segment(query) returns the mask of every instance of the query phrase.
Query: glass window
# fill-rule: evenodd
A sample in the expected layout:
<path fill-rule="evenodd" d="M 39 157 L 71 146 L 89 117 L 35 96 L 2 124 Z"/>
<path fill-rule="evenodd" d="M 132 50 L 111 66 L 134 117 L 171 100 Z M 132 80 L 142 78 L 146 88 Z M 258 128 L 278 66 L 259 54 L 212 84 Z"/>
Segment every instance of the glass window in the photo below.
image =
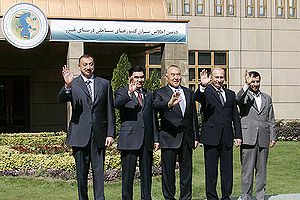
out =
<path fill-rule="evenodd" d="M 198 52 L 198 65 L 211 65 L 211 53 L 209 52 L 205 53 L 207 52 Z"/>
<path fill-rule="evenodd" d="M 149 58 L 150 56 L 149 63 L 151 65 L 160 65 L 161 63 L 161 52 L 153 52 L 155 53 L 150 53 Z"/>
<path fill-rule="evenodd" d="M 189 81 L 195 81 L 196 77 L 195 72 L 196 74 L 195 69 L 196 68 L 189 68 Z"/>
<path fill-rule="evenodd" d="M 246 0 L 246 17 L 254 17 L 254 0 Z"/>
<path fill-rule="evenodd" d="M 172 14 L 172 0 L 166 0 L 167 6 L 168 14 Z"/>
<path fill-rule="evenodd" d="M 288 0 L 288 17 L 291 18 L 296 18 L 296 12 L 297 4 L 296 6 L 297 1 L 295 0 Z"/>
<path fill-rule="evenodd" d="M 214 53 L 214 65 L 226 65 L 226 53 Z"/>
<path fill-rule="evenodd" d="M 204 6 L 205 0 L 196 0 L 196 15 L 204 15 L 204 8 L 205 4 Z"/>
<path fill-rule="evenodd" d="M 191 15 L 191 0 L 183 0 L 183 15 Z"/>
<path fill-rule="evenodd" d="M 280 18 L 284 18 L 284 0 L 276 0 L 276 17 Z"/>
<path fill-rule="evenodd" d="M 266 0 L 258 0 L 258 17 L 266 17 Z"/>
<path fill-rule="evenodd" d="M 189 65 L 195 65 L 195 52 L 189 51 Z"/>
<path fill-rule="evenodd" d="M 235 0 L 227 0 L 227 15 L 230 16 L 235 16 Z"/>
<path fill-rule="evenodd" d="M 223 16 L 223 0 L 215 0 L 215 16 Z"/>

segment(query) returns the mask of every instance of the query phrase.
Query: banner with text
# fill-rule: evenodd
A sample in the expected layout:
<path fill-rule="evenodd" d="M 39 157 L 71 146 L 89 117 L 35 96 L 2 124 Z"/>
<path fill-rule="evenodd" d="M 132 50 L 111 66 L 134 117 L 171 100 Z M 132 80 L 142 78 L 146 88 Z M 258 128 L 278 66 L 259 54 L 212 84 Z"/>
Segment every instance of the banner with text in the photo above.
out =
<path fill-rule="evenodd" d="M 77 20 L 55 19 L 50 19 L 49 21 L 51 33 L 51 41 L 62 41 L 107 42 L 142 43 L 187 43 L 187 22 L 159 22 L 137 21 L 113 21 L 91 20 Z"/>

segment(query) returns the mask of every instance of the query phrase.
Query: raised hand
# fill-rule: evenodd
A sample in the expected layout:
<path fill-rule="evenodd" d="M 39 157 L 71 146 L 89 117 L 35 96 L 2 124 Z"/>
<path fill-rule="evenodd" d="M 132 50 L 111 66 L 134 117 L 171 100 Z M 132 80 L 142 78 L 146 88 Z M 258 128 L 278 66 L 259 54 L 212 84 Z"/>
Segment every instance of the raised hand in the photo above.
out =
<path fill-rule="evenodd" d="M 136 89 L 137 88 L 136 83 L 135 81 L 134 83 L 134 78 L 131 76 L 129 79 L 129 91 L 128 91 L 130 95 L 132 95 Z"/>
<path fill-rule="evenodd" d="M 211 76 L 212 75 L 208 76 L 207 70 L 203 69 L 200 74 L 200 79 L 202 87 L 203 86 L 207 86 L 211 80 Z"/>
<path fill-rule="evenodd" d="M 248 71 L 249 70 L 245 70 L 245 76 L 244 74 L 245 79 L 245 83 L 248 85 L 250 85 L 252 81 L 253 75 L 253 73 L 250 77 Z"/>
<path fill-rule="evenodd" d="M 176 92 L 174 92 L 171 97 L 171 98 L 168 103 L 168 106 L 172 107 L 173 106 L 177 105 L 181 100 L 180 98 L 179 100 L 180 94 L 180 92 L 178 91 Z"/>
<path fill-rule="evenodd" d="M 68 90 L 71 86 L 72 81 L 73 83 L 74 77 L 74 76 L 72 72 L 70 71 L 69 66 L 65 65 L 64 66 L 62 70 L 62 75 L 64 79 L 65 83 L 65 86 Z"/>

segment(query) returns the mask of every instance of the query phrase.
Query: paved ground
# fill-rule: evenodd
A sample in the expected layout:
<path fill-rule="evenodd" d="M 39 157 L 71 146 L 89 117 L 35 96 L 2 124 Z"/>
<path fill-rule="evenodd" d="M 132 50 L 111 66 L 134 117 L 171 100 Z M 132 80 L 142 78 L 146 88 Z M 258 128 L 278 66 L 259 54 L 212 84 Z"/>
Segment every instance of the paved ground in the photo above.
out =
<path fill-rule="evenodd" d="M 265 196 L 265 200 L 300 200 L 300 193 L 296 194 L 285 194 L 273 195 L 269 195 Z M 231 200 L 240 200 L 240 198 L 238 197 L 232 197 Z M 200 200 L 206 200 L 204 199 L 197 199 Z M 255 200 L 255 197 L 253 197 L 253 200 Z M 195 200 L 197 200 L 196 198 Z"/>

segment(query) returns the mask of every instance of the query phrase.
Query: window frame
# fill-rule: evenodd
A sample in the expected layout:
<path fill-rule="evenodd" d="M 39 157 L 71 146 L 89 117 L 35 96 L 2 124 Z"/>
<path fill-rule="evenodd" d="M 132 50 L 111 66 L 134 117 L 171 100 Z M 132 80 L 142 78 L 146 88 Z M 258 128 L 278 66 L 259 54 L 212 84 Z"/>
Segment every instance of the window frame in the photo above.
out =
<path fill-rule="evenodd" d="M 275 18 L 283 18 L 281 19 L 285 18 L 285 0 L 281 0 L 282 4 L 282 6 L 278 6 L 278 0 L 275 0 Z M 278 8 L 282 8 L 282 13 L 283 11 L 282 16 L 278 16 Z"/>
<path fill-rule="evenodd" d="M 205 0 L 203 0 L 203 3 L 201 3 L 203 4 L 198 3 L 198 0 L 195 0 L 195 15 L 198 16 L 204 16 L 205 14 Z M 201 6 L 202 4 L 203 7 L 203 14 L 198 14 L 197 11 L 198 9 L 196 8 L 200 5 Z"/>
<path fill-rule="evenodd" d="M 217 0 L 214 0 L 214 16 L 222 16 L 220 17 L 224 16 L 224 0 L 220 0 L 221 2 L 221 4 L 217 4 Z M 216 10 L 217 6 L 221 6 L 221 15 L 217 15 Z"/>
<path fill-rule="evenodd" d="M 252 4 L 253 5 L 248 5 L 248 0 L 245 0 L 245 6 L 246 4 L 245 9 L 245 17 L 248 18 L 254 18 L 255 16 L 255 0 L 251 0 Z M 248 16 L 248 9 L 249 7 L 253 9 L 251 17 L 249 14 Z"/>
<path fill-rule="evenodd" d="M 192 14 L 192 0 L 188 0 L 189 2 L 190 3 L 185 3 L 185 0 L 182 0 L 182 15 L 185 16 L 191 16 Z M 190 9 L 189 8 L 190 12 L 191 13 L 187 14 L 185 12 L 185 5 L 188 5 Z"/>
<path fill-rule="evenodd" d="M 292 19 L 296 19 L 297 17 L 297 0 L 294 0 L 294 6 L 290 6 L 290 1 L 291 1 L 293 0 L 288 0 L 287 8 L 287 12 L 288 18 Z M 290 16 L 290 9 L 293 8 L 295 9 L 295 16 L 294 17 Z"/>
<path fill-rule="evenodd" d="M 172 9 L 173 2 L 172 1 L 174 0 L 168 0 L 170 2 L 167 2 L 167 0 L 166 0 L 168 14 L 168 15 L 172 15 L 173 13 L 173 7 Z M 170 11 L 169 13 L 169 9 L 170 7 Z"/>
<path fill-rule="evenodd" d="M 195 89 L 195 91 L 197 90 L 200 83 L 200 76 L 199 69 L 206 69 L 210 68 L 211 69 L 214 67 L 219 67 L 223 69 L 227 69 L 224 71 L 226 71 L 224 85 L 226 85 L 227 89 L 229 86 L 229 51 L 209 51 L 193 50 L 189 50 L 189 52 L 194 52 L 195 54 L 195 65 L 188 65 L 188 68 L 191 69 L 195 69 L 195 80 L 194 78 L 191 82 L 190 80 L 188 81 L 189 87 L 189 89 L 191 85 L 193 85 Z M 211 64 L 209 65 L 199 65 L 199 53 L 210 53 L 211 55 Z M 214 54 L 217 53 L 226 53 L 226 64 L 224 65 L 215 65 L 214 60 Z"/>
<path fill-rule="evenodd" d="M 261 0 L 258 0 L 257 3 L 257 16 L 260 18 L 266 18 L 267 16 L 267 0 L 263 0 L 264 1 L 264 5 L 262 6 L 260 6 L 260 2 Z M 265 15 L 264 16 L 260 16 L 260 8 L 264 8 L 265 10 Z"/>
<path fill-rule="evenodd" d="M 226 12 L 227 16 L 232 17 L 236 17 L 236 0 L 232 0 L 233 1 L 233 5 L 229 5 L 229 1 L 231 0 L 228 0 L 226 2 L 227 4 L 226 6 L 227 10 L 226 9 L 227 14 Z M 230 15 L 229 12 L 229 7 L 233 7 L 233 13 L 234 11 L 233 15 Z"/>

